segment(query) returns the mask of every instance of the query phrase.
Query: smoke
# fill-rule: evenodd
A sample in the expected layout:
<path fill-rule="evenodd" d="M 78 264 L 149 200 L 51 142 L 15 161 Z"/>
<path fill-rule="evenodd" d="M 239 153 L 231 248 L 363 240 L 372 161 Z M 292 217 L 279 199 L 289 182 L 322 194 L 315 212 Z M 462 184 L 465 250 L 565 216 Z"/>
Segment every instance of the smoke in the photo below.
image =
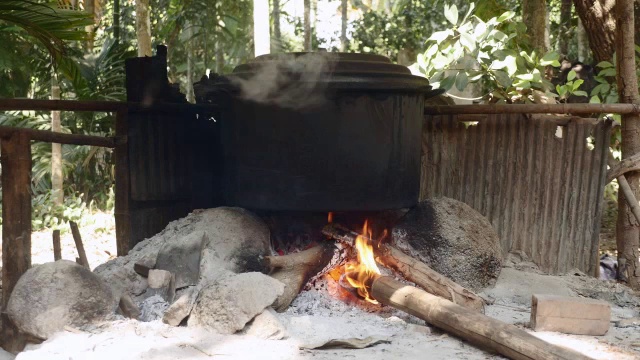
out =
<path fill-rule="evenodd" d="M 259 63 L 251 77 L 245 79 L 234 76 L 231 81 L 241 89 L 241 98 L 264 104 L 270 104 L 285 108 L 299 109 L 323 105 L 326 100 L 324 92 L 328 83 L 327 79 L 331 74 L 337 55 L 325 52 L 303 54 L 297 56 L 292 54 L 282 55 L 277 58 Z"/>

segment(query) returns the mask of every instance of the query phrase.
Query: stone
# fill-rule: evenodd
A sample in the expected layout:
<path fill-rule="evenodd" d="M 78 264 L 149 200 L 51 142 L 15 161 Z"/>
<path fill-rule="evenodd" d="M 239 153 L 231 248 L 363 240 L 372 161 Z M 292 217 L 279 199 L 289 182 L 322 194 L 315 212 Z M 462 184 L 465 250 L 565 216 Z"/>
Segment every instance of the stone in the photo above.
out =
<path fill-rule="evenodd" d="M 149 296 L 147 279 L 136 272 L 134 268 L 136 263 L 151 269 L 155 268 L 159 252 L 169 244 L 177 244 L 203 233 L 207 234 L 207 240 L 200 255 L 199 276 L 198 281 L 210 282 L 226 272 L 267 271 L 264 265 L 264 257 L 270 254 L 270 231 L 264 222 L 249 211 L 238 208 L 221 207 L 202 210 L 195 210 L 187 216 L 172 222 L 160 233 L 135 245 L 126 256 L 121 256 L 97 267 L 94 272 L 103 278 L 111 287 L 118 298 L 124 293 L 130 294 L 134 300 L 140 303 Z"/>
<path fill-rule="evenodd" d="M 163 298 L 166 302 L 171 303 L 174 299 L 176 290 L 175 283 L 175 276 L 168 271 L 164 270 L 158 270 L 154 269 L 149 271 L 147 281 L 149 287 L 146 292 L 146 297 L 157 295 Z"/>
<path fill-rule="evenodd" d="M 243 331 L 247 335 L 254 336 L 262 339 L 271 340 L 280 340 L 288 337 L 286 328 L 279 319 L 275 310 L 268 306 L 263 312 L 258 315 L 249 323 L 248 323 Z"/>
<path fill-rule="evenodd" d="M 198 231 L 182 238 L 175 242 L 166 243 L 158 252 L 155 268 L 169 271 L 175 275 L 176 288 L 182 288 L 188 286 L 192 286 L 197 284 L 199 277 L 200 259 L 203 245 L 207 237 L 205 231 Z"/>
<path fill-rule="evenodd" d="M 219 207 L 221 208 L 209 209 L 205 215 L 207 224 L 206 231 L 207 236 L 203 245 L 200 263 L 200 284 L 204 285 L 216 280 L 220 276 L 228 271 L 235 273 L 248 272 L 266 272 L 267 270 L 263 259 L 270 254 L 270 231 L 267 225 L 253 213 L 241 208 Z"/>
<path fill-rule="evenodd" d="M 536 331 L 552 331 L 570 334 L 602 336 L 608 332 L 611 318 L 611 307 L 608 302 L 599 300 L 573 297 L 569 297 L 550 295 L 533 294 L 532 299 L 532 303 L 530 324 L 532 329 Z"/>
<path fill-rule="evenodd" d="M 499 237 L 488 220 L 478 212 L 462 202 L 448 198 L 442 197 L 427 200 L 420 203 L 409 211 L 393 229 L 392 234 L 395 245 L 413 257 L 425 263 L 438 272 L 465 287 L 475 291 L 494 285 L 501 271 L 503 258 Z"/>
<path fill-rule="evenodd" d="M 8 302 L 7 311 L 9 317 L 21 331 L 28 334 L 41 339 L 46 339 L 56 332 L 62 331 L 65 326 L 80 327 L 104 320 L 115 313 L 119 299 L 115 297 L 109 286 L 103 282 L 101 278 L 82 266 L 68 260 L 60 260 L 55 262 L 47 263 L 29 269 L 18 281 Z"/>
<path fill-rule="evenodd" d="M 201 290 L 188 321 L 188 326 L 202 327 L 223 334 L 231 334 L 244 328 L 246 324 L 274 302 L 284 291 L 284 284 L 264 274 L 256 272 L 233 274 L 227 273 L 205 287 Z"/>
<path fill-rule="evenodd" d="M 186 318 L 189 316 L 199 293 L 199 288 L 194 286 L 186 289 L 170 307 L 165 312 L 163 316 L 162 321 L 168 325 L 177 326 Z"/>

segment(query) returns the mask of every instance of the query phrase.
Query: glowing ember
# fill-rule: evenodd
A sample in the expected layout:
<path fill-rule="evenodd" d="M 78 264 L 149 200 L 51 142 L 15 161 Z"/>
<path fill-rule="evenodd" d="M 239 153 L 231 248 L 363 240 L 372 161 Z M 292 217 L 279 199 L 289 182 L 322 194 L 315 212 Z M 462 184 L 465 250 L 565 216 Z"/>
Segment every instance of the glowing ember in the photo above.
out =
<path fill-rule="evenodd" d="M 346 278 L 350 285 L 357 289 L 358 294 L 371 303 L 377 304 L 378 302 L 371 297 L 367 288 L 367 283 L 380 273 L 375 261 L 374 256 L 373 248 L 369 242 L 372 235 L 366 220 L 361 235 L 357 236 L 355 246 L 357 250 L 358 263 L 349 263 L 345 265 L 345 272 Z"/>
<path fill-rule="evenodd" d="M 327 218 L 328 223 L 332 223 L 333 221 L 333 212 L 329 212 L 328 215 L 328 220 Z"/>

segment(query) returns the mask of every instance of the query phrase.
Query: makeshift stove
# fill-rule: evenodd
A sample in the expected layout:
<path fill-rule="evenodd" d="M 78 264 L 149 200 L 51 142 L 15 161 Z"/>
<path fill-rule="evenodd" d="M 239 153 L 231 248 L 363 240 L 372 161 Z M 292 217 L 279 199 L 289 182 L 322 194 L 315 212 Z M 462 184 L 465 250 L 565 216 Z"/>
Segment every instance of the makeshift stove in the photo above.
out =
<path fill-rule="evenodd" d="M 39 283 L 68 284 L 64 287 L 17 286 L 13 293 L 24 297 L 9 304 L 10 315 L 20 328 L 39 339 L 46 339 L 70 325 L 97 334 L 101 331 L 97 321 L 131 318 L 137 335 L 140 328 L 137 321 L 150 322 L 159 320 L 178 329 L 204 329 L 209 337 L 240 333 L 270 339 L 280 339 L 313 329 L 318 324 L 305 324 L 296 316 L 315 306 L 311 292 L 332 303 L 390 317 L 402 317 L 413 323 L 425 322 L 467 341 L 514 359 L 587 359 L 582 354 L 542 341 L 519 328 L 483 315 L 485 300 L 473 292 L 494 284 L 502 266 L 502 252 L 497 235 L 485 218 L 466 205 L 450 199 L 433 199 L 419 204 L 421 136 L 425 98 L 436 95 L 424 78 L 412 76 L 407 68 L 393 64 L 383 57 L 370 54 L 324 54 L 265 55 L 235 69 L 230 76 L 205 78 L 194 87 L 199 102 L 215 105 L 218 111 L 211 115 L 219 121 L 221 172 L 221 193 L 229 206 L 197 211 L 168 225 L 161 233 L 136 245 L 128 254 L 97 267 L 93 273 L 70 262 L 49 263 L 30 270 Z M 391 341 L 384 336 L 361 337 L 298 345 L 295 350 L 331 346 L 361 348 Z M 87 307 L 72 285 L 81 283 L 96 292 L 90 296 L 98 310 L 82 316 L 47 309 Z M 189 342 L 192 348 L 210 357 L 217 355 Z M 385 327 L 385 321 L 375 315 L 375 328 Z M 35 304 L 29 311 L 18 311 L 19 304 Z M 112 316 L 117 303 L 118 315 Z"/>

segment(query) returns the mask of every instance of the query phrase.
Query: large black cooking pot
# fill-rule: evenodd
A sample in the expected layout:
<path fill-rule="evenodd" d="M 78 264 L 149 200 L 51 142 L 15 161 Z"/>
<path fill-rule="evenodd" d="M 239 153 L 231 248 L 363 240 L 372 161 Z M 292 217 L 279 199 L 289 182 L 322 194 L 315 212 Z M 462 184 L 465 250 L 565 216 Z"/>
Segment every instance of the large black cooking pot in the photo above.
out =
<path fill-rule="evenodd" d="M 394 64 L 386 57 L 367 54 L 298 53 L 260 56 L 250 63 L 236 67 L 232 74 L 222 77 L 205 78 L 194 86 L 198 103 L 216 103 L 221 109 L 218 117 L 223 151 L 223 184 L 224 198 L 228 204 L 253 209 L 323 211 L 368 211 L 410 207 L 418 202 L 420 180 L 421 136 L 425 98 L 439 93 L 432 90 L 426 79 L 412 75 L 406 67 Z"/>

